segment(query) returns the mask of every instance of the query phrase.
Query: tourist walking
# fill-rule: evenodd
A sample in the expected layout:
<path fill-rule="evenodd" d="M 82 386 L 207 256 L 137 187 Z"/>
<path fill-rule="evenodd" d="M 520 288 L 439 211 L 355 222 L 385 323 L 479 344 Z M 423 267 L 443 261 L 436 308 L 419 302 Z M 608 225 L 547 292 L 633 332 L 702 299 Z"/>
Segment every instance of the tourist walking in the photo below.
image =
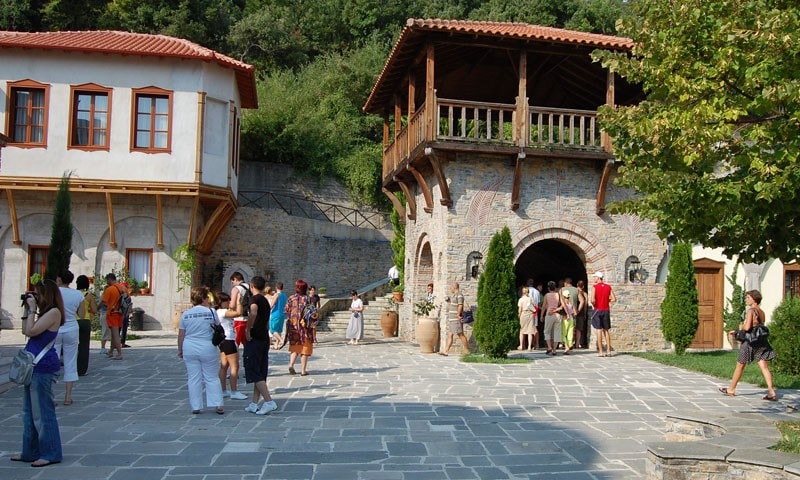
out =
<path fill-rule="evenodd" d="M 233 324 L 233 318 L 237 313 L 229 309 L 230 303 L 230 296 L 224 292 L 219 292 L 214 295 L 215 299 L 215 311 L 219 322 L 222 326 L 225 334 L 225 338 L 218 347 L 220 352 L 219 355 L 220 362 L 219 373 L 219 378 L 224 397 L 229 397 L 235 400 L 245 400 L 249 397 L 238 391 L 239 359 L 238 347 L 235 341 L 235 332 Z M 225 389 L 229 379 L 230 389 Z"/>
<path fill-rule="evenodd" d="M 277 409 L 277 405 L 270 395 L 267 383 L 269 360 L 269 339 L 268 326 L 271 307 L 265 295 L 266 281 L 262 276 L 256 276 L 251 279 L 250 288 L 252 292 L 245 331 L 245 342 L 243 354 L 246 382 L 254 385 L 251 403 L 244 410 L 257 415 L 265 415 Z"/>
<path fill-rule="evenodd" d="M 286 323 L 286 337 L 289 344 L 290 359 L 288 369 L 290 374 L 296 374 L 294 366 L 299 355 L 301 359 L 301 376 L 309 375 L 308 368 L 308 359 L 313 353 L 313 346 L 316 341 L 315 332 L 316 322 L 307 325 L 303 317 L 303 310 L 306 304 L 313 301 L 308 295 L 308 284 L 302 280 L 297 280 L 295 284 L 295 292 L 287 301 L 284 312 L 288 319 Z"/>
<path fill-rule="evenodd" d="M 218 318 L 209 301 L 209 292 L 207 287 L 193 287 L 190 297 L 193 307 L 183 313 L 180 319 L 178 337 L 178 357 L 183 359 L 186 367 L 189 401 L 193 414 L 199 414 L 203 409 L 203 389 L 205 386 L 206 406 L 215 408 L 216 413 L 222 415 L 224 411 L 222 389 L 218 378 L 219 356 L 219 351 L 211 342 L 213 331 L 211 324 L 219 324 Z"/>
<path fill-rule="evenodd" d="M 276 289 L 275 294 L 268 298 L 271 304 L 271 309 L 269 323 L 270 333 L 272 340 L 272 346 L 277 349 L 281 348 L 285 342 L 284 332 L 286 320 L 286 308 L 288 297 L 283 291 L 284 285 L 282 282 L 277 282 L 275 286 Z"/>
<path fill-rule="evenodd" d="M 460 290 L 460 285 L 454 282 L 451 287 L 451 296 L 445 298 L 447 308 L 445 315 L 447 319 L 448 327 L 448 333 L 444 351 L 440 351 L 439 355 L 448 356 L 454 340 L 454 336 L 458 336 L 462 344 L 465 354 L 470 352 L 469 343 L 463 331 L 463 317 L 465 305 L 465 299 Z M 450 307 L 454 301 L 456 307 L 455 318 L 450 318 Z"/>
<path fill-rule="evenodd" d="M 594 308 L 594 312 L 592 318 L 592 326 L 596 331 L 596 337 L 597 355 L 601 357 L 610 357 L 612 349 L 610 331 L 611 327 L 610 310 L 610 305 L 617 301 L 611 286 L 604 282 L 604 273 L 599 271 L 593 274 L 595 284 L 590 295 L 590 302 Z M 603 343 L 607 352 L 603 353 Z"/>
<path fill-rule="evenodd" d="M 111 346 L 107 354 L 108 357 L 117 360 L 122 360 L 122 349 L 120 332 L 123 327 L 123 316 L 120 310 L 120 300 L 124 288 L 117 283 L 117 279 L 115 273 L 110 273 L 106 275 L 107 286 L 101 299 L 100 309 L 105 311 L 106 322 L 111 333 Z M 117 355 L 113 355 L 116 349 Z"/>
<path fill-rule="evenodd" d="M 362 300 L 360 299 L 356 290 L 352 290 L 350 294 L 352 299 L 350 308 L 351 316 L 346 332 L 346 337 L 349 341 L 349 344 L 356 345 L 363 337 L 364 322 L 363 319 L 363 312 L 364 308 Z"/>
<path fill-rule="evenodd" d="M 65 322 L 63 301 L 58 287 L 53 280 L 45 280 L 35 285 L 37 304 L 39 315 L 29 314 L 25 321 L 25 333 L 30 337 L 24 349 L 34 355 L 40 354 L 43 350 L 47 350 L 34 368 L 31 383 L 23 387 L 23 401 L 22 420 L 23 424 L 21 453 L 9 458 L 13 461 L 29 462 L 34 467 L 41 467 L 62 462 L 62 447 L 54 400 L 53 389 L 60 366 L 58 355 L 53 347 L 60 328 Z"/>
<path fill-rule="evenodd" d="M 729 396 L 735 396 L 735 392 L 744 370 L 745 366 L 756 360 L 767 385 L 767 394 L 761 398 L 768 401 L 777 401 L 777 396 L 774 388 L 772 375 L 768 363 L 776 357 L 776 353 L 772 348 L 767 337 L 763 337 L 756 342 L 752 343 L 747 340 L 742 341 L 731 383 L 729 387 L 720 387 L 718 391 Z M 745 320 L 741 326 L 739 331 L 749 332 L 766 322 L 766 317 L 764 312 L 760 307 L 762 296 L 759 290 L 751 290 L 746 293 L 746 304 L 749 308 L 746 313 Z M 736 331 L 732 331 L 728 332 L 735 335 Z"/>
<path fill-rule="evenodd" d="M 559 311 L 561 311 L 561 301 L 557 289 L 557 284 L 553 281 L 549 281 L 547 285 L 548 292 L 544 297 L 542 309 L 545 315 L 544 330 L 543 332 L 547 348 L 546 354 L 556 356 L 557 343 L 561 338 L 561 320 L 559 316 Z"/>
<path fill-rule="evenodd" d="M 96 296 L 89 289 L 90 285 L 88 277 L 84 275 L 79 275 L 76 280 L 76 288 L 83 296 L 83 315 L 78 318 L 79 334 L 79 340 L 77 358 L 77 370 L 78 376 L 84 376 L 88 373 L 91 333 L 91 321 L 98 312 L 98 306 Z"/>
<path fill-rule="evenodd" d="M 516 350 L 523 350 L 525 346 L 527 337 L 527 347 L 528 351 L 532 351 L 535 347 L 536 326 L 534 319 L 536 315 L 536 308 L 531 297 L 529 295 L 530 290 L 529 287 L 522 287 L 522 295 L 518 301 L 518 315 L 520 324 L 519 345 Z"/>
<path fill-rule="evenodd" d="M 67 268 L 57 275 L 56 280 L 62 298 L 65 321 L 59 330 L 55 345 L 56 353 L 59 354 L 64 367 L 65 396 L 63 405 L 68 406 L 73 404 L 72 391 L 75 383 L 78 379 L 77 359 L 79 343 L 79 327 L 77 319 L 84 317 L 84 298 L 82 293 L 69 287 L 75 276 Z"/>

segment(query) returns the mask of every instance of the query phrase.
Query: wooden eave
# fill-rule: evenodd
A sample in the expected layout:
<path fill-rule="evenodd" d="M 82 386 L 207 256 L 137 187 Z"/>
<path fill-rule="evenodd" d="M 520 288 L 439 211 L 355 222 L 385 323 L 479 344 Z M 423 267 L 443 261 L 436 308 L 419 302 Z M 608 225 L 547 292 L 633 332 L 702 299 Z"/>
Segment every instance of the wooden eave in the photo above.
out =
<path fill-rule="evenodd" d="M 198 252 L 207 254 L 211 252 L 219 236 L 235 214 L 239 206 L 238 201 L 229 188 L 211 186 L 194 183 L 129 181 L 124 182 L 71 177 L 69 183 L 70 192 L 102 195 L 107 210 L 110 247 L 116 248 L 114 209 L 113 210 L 115 195 L 145 195 L 153 197 L 157 220 L 157 245 L 163 249 L 163 197 L 167 196 L 195 198 L 187 243 L 195 243 Z M 14 196 L 14 192 L 56 192 L 60 183 L 61 178 L 7 177 L 0 177 L 0 191 L 5 192 L 9 206 L 11 217 L 13 243 L 21 244 Z M 193 241 L 194 219 L 201 206 L 212 209 L 195 241 Z"/>

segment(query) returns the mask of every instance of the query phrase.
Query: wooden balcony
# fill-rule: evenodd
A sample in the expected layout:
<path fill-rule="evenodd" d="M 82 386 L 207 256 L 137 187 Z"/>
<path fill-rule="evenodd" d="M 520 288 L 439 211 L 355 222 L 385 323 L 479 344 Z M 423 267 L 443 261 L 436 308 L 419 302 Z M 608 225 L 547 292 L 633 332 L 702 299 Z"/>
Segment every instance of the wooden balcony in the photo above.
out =
<path fill-rule="evenodd" d="M 446 150 L 467 150 L 479 152 L 516 154 L 522 152 L 533 155 L 546 153 L 550 155 L 607 158 L 606 136 L 601 134 L 596 124 L 596 111 L 527 106 L 520 108 L 514 104 L 491 103 L 435 98 L 434 118 L 430 118 L 424 104 L 409 119 L 406 126 L 397 133 L 395 139 L 383 149 L 383 182 L 386 186 L 414 160 L 422 155 L 425 147 L 430 146 Z"/>

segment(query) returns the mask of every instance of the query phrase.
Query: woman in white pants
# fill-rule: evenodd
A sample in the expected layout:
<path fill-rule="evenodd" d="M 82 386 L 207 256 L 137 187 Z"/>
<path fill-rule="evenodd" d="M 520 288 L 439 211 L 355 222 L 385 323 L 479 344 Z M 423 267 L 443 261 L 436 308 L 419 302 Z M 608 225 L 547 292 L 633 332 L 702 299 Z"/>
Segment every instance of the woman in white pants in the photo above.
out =
<path fill-rule="evenodd" d="M 72 394 L 74 383 L 78 380 L 77 359 L 79 340 L 79 325 L 76 319 L 84 317 L 84 307 L 83 294 L 79 291 L 68 287 L 74 278 L 74 274 L 65 268 L 55 279 L 63 299 L 64 306 L 65 322 L 59 329 L 55 344 L 55 348 L 64 366 L 65 397 L 63 405 L 68 406 L 73 403 Z"/>
<path fill-rule="evenodd" d="M 219 364 L 219 350 L 211 342 L 213 332 L 212 323 L 220 324 L 216 314 L 212 309 L 209 300 L 209 290 L 205 287 L 193 287 L 191 294 L 191 301 L 194 306 L 182 314 L 179 325 L 178 346 L 178 356 L 184 360 L 186 366 L 189 400 L 193 414 L 199 414 L 203 408 L 203 389 L 205 385 L 206 403 L 208 407 L 215 407 L 216 414 L 224 414 L 222 389 L 218 378 Z"/>

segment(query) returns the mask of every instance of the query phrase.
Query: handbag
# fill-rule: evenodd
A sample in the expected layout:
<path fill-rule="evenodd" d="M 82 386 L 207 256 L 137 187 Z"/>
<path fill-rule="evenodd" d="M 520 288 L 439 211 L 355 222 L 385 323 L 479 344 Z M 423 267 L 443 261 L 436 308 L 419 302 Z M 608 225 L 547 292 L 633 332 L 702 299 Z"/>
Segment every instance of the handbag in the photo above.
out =
<path fill-rule="evenodd" d="M 39 354 L 35 356 L 23 348 L 19 350 L 14 357 L 10 366 L 9 375 L 9 380 L 14 383 L 27 386 L 31 384 L 33 372 L 37 364 L 52 347 L 55 342 L 54 338 Z"/>
<path fill-rule="evenodd" d="M 215 322 L 210 324 L 213 331 L 212 338 L 211 342 L 213 346 L 219 346 L 225 339 L 225 333 L 223 327 Z M 216 320 L 216 313 L 210 309 L 215 318 Z"/>
<path fill-rule="evenodd" d="M 769 331 L 767 327 L 763 325 L 759 325 L 746 332 L 746 339 L 751 345 L 765 342 L 768 338 L 769 334 Z"/>

